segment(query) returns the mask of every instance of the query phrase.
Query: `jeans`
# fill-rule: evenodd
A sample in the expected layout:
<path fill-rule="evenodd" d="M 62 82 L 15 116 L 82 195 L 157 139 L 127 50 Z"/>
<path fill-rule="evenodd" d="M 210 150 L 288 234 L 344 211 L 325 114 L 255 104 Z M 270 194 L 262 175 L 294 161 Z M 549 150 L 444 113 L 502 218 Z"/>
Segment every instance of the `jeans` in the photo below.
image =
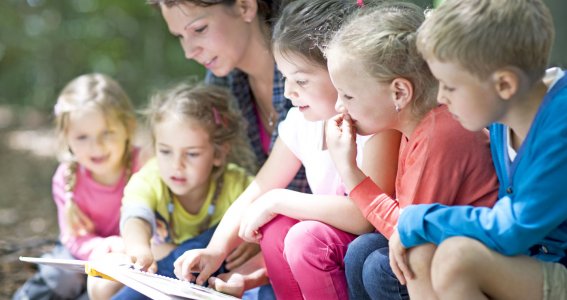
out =
<path fill-rule="evenodd" d="M 374 232 L 362 235 L 355 239 L 349 246 L 345 258 L 345 267 L 350 300 L 351 299 L 409 299 L 407 288 L 400 284 L 390 267 L 388 241 L 382 234 Z"/>
<path fill-rule="evenodd" d="M 182 243 L 164 258 L 157 262 L 158 269 L 156 273 L 157 274 L 173 278 L 177 278 L 174 274 L 174 267 L 173 265 L 176 259 L 180 257 L 183 253 L 189 250 L 196 249 L 205 248 L 208 244 L 212 237 L 217 226 L 214 226 L 205 231 L 198 236 L 188 240 Z M 149 299 L 148 297 L 126 286 L 111 298 L 116 300 L 121 299 L 127 300 L 134 299 Z M 224 266 L 220 267 L 219 272 L 224 272 Z"/>

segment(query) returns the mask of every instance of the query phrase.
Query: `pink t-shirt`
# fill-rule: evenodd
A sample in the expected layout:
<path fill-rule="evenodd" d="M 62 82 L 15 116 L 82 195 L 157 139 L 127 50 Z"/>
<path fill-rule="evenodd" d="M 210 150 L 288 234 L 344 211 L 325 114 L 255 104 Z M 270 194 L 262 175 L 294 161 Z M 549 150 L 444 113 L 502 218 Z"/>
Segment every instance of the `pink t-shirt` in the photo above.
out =
<path fill-rule="evenodd" d="M 465 129 L 449 113 L 446 106 L 439 106 L 428 113 L 418 125 L 409 139 L 402 138 L 395 186 L 397 199 L 392 198 L 384 193 L 371 179 L 367 178 L 354 188 L 349 195 L 366 217 L 380 233 L 389 238 L 393 232 L 398 220 L 400 209 L 412 204 L 441 203 L 447 205 L 459 205 L 492 206 L 497 199 L 498 193 L 498 183 L 493 164 L 490 149 L 488 132 L 484 130 L 477 132 L 472 132 Z"/>
<path fill-rule="evenodd" d="M 55 203 L 57 207 L 58 220 L 60 231 L 60 240 L 73 256 L 78 259 L 87 260 L 93 250 L 104 238 L 115 235 L 119 235 L 119 225 L 121 201 L 123 196 L 123 191 L 127 182 L 126 171 L 118 182 L 112 186 L 105 186 L 98 183 L 92 178 L 90 171 L 79 165 L 76 176 L 76 184 L 73 193 L 73 198 L 76 204 L 81 211 L 86 214 L 94 224 L 95 232 L 84 236 L 72 236 L 67 228 L 65 216 L 65 185 L 64 174 L 68 165 L 67 163 L 61 163 L 58 167 L 52 179 L 52 192 Z M 139 169 L 138 161 L 139 149 L 136 149 L 133 156 L 133 173 Z"/>

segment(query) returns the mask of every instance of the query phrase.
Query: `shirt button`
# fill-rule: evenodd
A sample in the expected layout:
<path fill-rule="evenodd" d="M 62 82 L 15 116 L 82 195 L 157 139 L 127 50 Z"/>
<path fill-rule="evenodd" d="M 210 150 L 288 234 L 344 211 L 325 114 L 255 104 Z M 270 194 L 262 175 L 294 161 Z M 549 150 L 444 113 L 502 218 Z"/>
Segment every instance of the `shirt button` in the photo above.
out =
<path fill-rule="evenodd" d="M 546 246 L 541 246 L 541 251 L 546 254 L 549 252 Z"/>
<path fill-rule="evenodd" d="M 510 186 L 506 189 L 506 193 L 508 194 L 512 194 L 513 192 L 513 190 L 511 186 Z"/>

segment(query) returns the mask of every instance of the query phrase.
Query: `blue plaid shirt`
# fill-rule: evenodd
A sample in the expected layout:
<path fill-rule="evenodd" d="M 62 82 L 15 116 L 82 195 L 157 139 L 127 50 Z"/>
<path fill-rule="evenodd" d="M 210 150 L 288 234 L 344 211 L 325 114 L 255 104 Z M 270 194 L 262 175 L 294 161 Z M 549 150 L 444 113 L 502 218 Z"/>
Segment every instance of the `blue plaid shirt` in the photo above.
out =
<path fill-rule="evenodd" d="M 260 138 L 260 130 L 258 126 L 259 122 L 255 107 L 255 101 L 248 80 L 248 75 L 239 70 L 235 69 L 225 77 L 218 77 L 208 71 L 205 80 L 206 84 L 212 84 L 222 86 L 230 89 L 237 101 L 237 106 L 241 111 L 248 124 L 247 130 L 247 134 L 253 150 L 261 167 L 268 157 L 263 150 Z M 278 135 L 278 124 L 285 119 L 288 111 L 292 106 L 291 101 L 284 97 L 284 80 L 280 72 L 274 66 L 274 77 L 272 103 L 278 115 L 277 121 L 272 134 L 270 147 L 270 151 Z M 311 193 L 310 189 L 307 182 L 304 168 L 302 166 L 287 188 L 293 190 L 307 193 Z"/>

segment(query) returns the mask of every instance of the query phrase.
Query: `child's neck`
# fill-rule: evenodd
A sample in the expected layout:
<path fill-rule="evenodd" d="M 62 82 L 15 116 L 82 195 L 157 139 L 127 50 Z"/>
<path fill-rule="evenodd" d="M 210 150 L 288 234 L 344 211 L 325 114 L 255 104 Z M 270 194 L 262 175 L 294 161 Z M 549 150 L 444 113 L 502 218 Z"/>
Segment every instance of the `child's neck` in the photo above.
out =
<path fill-rule="evenodd" d="M 523 97 L 518 97 L 518 99 L 508 100 L 510 101 L 514 101 L 507 112 L 503 123 L 510 127 L 513 134 L 512 137 L 512 145 L 514 149 L 518 150 L 528 134 L 530 128 L 547 92 L 547 88 L 541 80 L 532 86 L 532 88 L 527 91 Z"/>
<path fill-rule="evenodd" d="M 187 193 L 183 195 L 175 195 L 181 205 L 185 210 L 187 212 L 194 215 L 198 214 L 202 207 L 205 202 L 206 202 L 210 184 L 210 179 L 207 183 L 195 188 Z"/>
<path fill-rule="evenodd" d="M 91 176 L 93 180 L 102 185 L 107 186 L 112 186 L 119 182 L 121 180 L 123 173 L 124 170 L 122 166 L 119 166 L 116 170 L 110 171 L 106 173 L 102 174 L 98 174 L 93 172 L 91 172 Z"/>

